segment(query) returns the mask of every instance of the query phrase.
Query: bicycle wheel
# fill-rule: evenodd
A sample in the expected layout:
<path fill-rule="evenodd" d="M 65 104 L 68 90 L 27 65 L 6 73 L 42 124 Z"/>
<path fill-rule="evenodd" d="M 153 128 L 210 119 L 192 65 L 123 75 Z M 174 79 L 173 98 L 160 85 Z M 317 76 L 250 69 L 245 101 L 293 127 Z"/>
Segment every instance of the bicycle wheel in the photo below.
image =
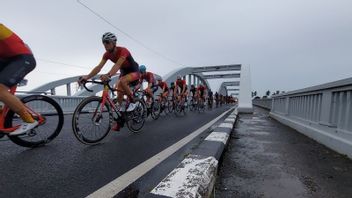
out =
<path fill-rule="evenodd" d="M 64 118 L 62 110 L 59 104 L 54 100 L 46 96 L 40 95 L 34 95 L 22 98 L 21 100 L 29 110 L 32 114 L 33 118 L 39 122 L 39 125 L 31 130 L 27 134 L 16 136 L 8 136 L 11 141 L 18 145 L 31 148 L 40 146 L 48 143 L 52 141 L 60 132 L 63 126 Z M 6 115 L 5 122 L 5 127 L 8 128 L 18 125 L 23 122 L 21 118 L 17 114 L 11 111 Z"/>
<path fill-rule="evenodd" d="M 132 112 L 128 112 L 127 115 L 127 121 L 126 119 L 127 126 L 130 131 L 135 133 L 140 132 L 140 131 L 144 125 L 146 116 L 147 109 L 146 105 L 143 100 L 135 98 L 134 100 L 135 100 L 136 107 Z"/>
<path fill-rule="evenodd" d="M 76 138 L 81 142 L 85 144 L 89 144 L 89 145 L 98 143 L 106 137 L 110 131 L 113 118 L 113 115 L 109 105 L 107 102 L 102 107 L 102 98 L 97 96 L 93 96 L 83 99 L 80 104 L 76 108 L 73 115 L 72 120 L 72 124 L 73 132 Z"/>
<path fill-rule="evenodd" d="M 167 103 L 167 107 L 168 113 L 172 113 L 174 110 L 174 104 L 173 100 L 168 100 Z"/>
<path fill-rule="evenodd" d="M 157 120 L 160 116 L 161 111 L 161 107 L 159 102 L 160 101 L 157 100 L 153 101 L 153 102 L 151 106 L 151 117 L 155 120 Z"/>
<path fill-rule="evenodd" d="M 205 105 L 203 99 L 200 99 L 198 102 L 198 112 L 200 113 L 205 111 Z"/>

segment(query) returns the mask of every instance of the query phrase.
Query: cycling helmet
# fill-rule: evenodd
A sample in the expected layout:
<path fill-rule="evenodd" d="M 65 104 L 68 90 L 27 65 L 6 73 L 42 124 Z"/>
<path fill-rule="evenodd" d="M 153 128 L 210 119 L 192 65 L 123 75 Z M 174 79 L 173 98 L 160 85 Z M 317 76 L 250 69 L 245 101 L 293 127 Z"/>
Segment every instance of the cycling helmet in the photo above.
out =
<path fill-rule="evenodd" d="M 141 65 L 139 66 L 139 70 L 141 73 L 145 73 L 146 71 L 146 66 L 145 65 Z"/>
<path fill-rule="evenodd" d="M 177 80 L 181 80 L 182 79 L 181 75 L 178 75 L 177 78 Z"/>
<path fill-rule="evenodd" d="M 116 43 L 117 39 L 117 37 L 115 36 L 116 35 L 110 32 L 105 32 L 107 33 L 104 33 L 102 37 L 102 41 L 104 42 L 109 41 L 107 42 L 112 42 Z"/>

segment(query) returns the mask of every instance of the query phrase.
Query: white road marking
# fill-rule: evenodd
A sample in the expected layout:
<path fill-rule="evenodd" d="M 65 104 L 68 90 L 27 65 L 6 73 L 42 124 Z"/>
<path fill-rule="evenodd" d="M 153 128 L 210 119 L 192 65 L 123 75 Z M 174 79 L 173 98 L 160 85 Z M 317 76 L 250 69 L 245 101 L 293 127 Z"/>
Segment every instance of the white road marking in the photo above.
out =
<path fill-rule="evenodd" d="M 221 142 L 225 145 L 229 136 L 226 132 L 211 132 L 213 133 L 209 134 L 205 140 L 208 141 L 216 141 Z"/>
<path fill-rule="evenodd" d="M 98 198 L 113 197 L 128 186 L 160 163 L 188 143 L 205 130 L 214 124 L 226 114 L 234 109 L 236 107 L 232 107 L 205 125 L 201 127 L 187 136 L 171 146 L 152 157 L 135 167 L 119 177 L 107 184 L 91 194 L 86 197 L 90 198 Z"/>

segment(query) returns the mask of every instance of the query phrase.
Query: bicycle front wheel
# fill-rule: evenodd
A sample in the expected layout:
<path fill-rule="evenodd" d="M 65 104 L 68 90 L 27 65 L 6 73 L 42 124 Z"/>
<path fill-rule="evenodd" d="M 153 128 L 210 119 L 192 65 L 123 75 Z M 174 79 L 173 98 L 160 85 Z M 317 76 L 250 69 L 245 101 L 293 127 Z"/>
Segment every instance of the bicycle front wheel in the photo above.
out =
<path fill-rule="evenodd" d="M 146 105 L 143 100 L 142 100 L 135 98 L 135 101 L 136 107 L 133 111 L 128 113 L 127 124 L 128 129 L 132 132 L 136 133 L 140 132 L 140 131 L 144 125 L 146 116 L 147 109 Z"/>
<path fill-rule="evenodd" d="M 25 105 L 35 120 L 39 121 L 39 125 L 31 130 L 27 134 L 16 136 L 8 136 L 10 140 L 18 145 L 26 147 L 37 147 L 48 143 L 52 141 L 60 132 L 63 126 L 64 118 L 62 110 L 58 103 L 54 100 L 46 96 L 40 95 L 33 95 L 26 97 L 22 98 L 21 100 Z M 8 128 L 18 125 L 23 122 L 21 118 L 17 114 L 11 111 L 6 115 L 5 125 L 7 129 Z"/>
<path fill-rule="evenodd" d="M 151 108 L 151 117 L 155 120 L 157 120 L 159 118 L 161 111 L 161 106 L 159 101 L 158 100 L 154 100 L 156 101 L 153 101 Z"/>
<path fill-rule="evenodd" d="M 90 96 L 92 97 L 85 98 L 76 108 L 73 115 L 72 120 L 72 126 L 75 137 L 81 142 L 85 144 L 89 144 L 89 145 L 98 143 L 106 137 L 110 131 L 113 117 L 110 107 L 108 103 L 102 104 L 102 98 L 97 96 Z"/>

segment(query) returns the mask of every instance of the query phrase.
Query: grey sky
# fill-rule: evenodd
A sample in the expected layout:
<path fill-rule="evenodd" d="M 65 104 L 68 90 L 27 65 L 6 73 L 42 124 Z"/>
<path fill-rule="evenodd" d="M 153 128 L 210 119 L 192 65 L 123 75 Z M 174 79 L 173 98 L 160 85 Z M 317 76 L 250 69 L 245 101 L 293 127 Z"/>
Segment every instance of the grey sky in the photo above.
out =
<path fill-rule="evenodd" d="M 0 21 L 12 29 L 29 44 L 38 60 L 38 67 L 27 77 L 30 81 L 29 86 L 23 89 L 30 89 L 54 80 L 76 75 L 87 74 L 100 60 L 104 51 L 100 38 L 105 31 L 115 32 L 118 36 L 118 44 L 127 47 L 138 62 L 147 65 L 148 69 L 162 75 L 181 66 L 202 66 L 240 63 L 251 67 L 252 77 L 252 89 L 263 95 L 266 90 L 292 90 L 345 78 L 352 76 L 352 18 L 351 12 L 352 0 L 220 0 L 216 1 L 204 0 L 180 0 L 176 1 L 156 0 L 141 1 L 133 0 L 120 1 L 114 0 L 83 0 L 83 2 L 107 19 L 113 24 L 145 45 L 178 63 L 171 62 L 146 49 L 94 15 L 74 0 L 35 0 L 29 1 L 3 0 L 0 10 Z M 79 66 L 75 67 L 50 63 L 42 60 L 51 60 Z M 212 88 L 217 90 L 219 82 L 211 81 Z M 113 64 L 109 63 L 105 68 L 107 72 Z"/>

